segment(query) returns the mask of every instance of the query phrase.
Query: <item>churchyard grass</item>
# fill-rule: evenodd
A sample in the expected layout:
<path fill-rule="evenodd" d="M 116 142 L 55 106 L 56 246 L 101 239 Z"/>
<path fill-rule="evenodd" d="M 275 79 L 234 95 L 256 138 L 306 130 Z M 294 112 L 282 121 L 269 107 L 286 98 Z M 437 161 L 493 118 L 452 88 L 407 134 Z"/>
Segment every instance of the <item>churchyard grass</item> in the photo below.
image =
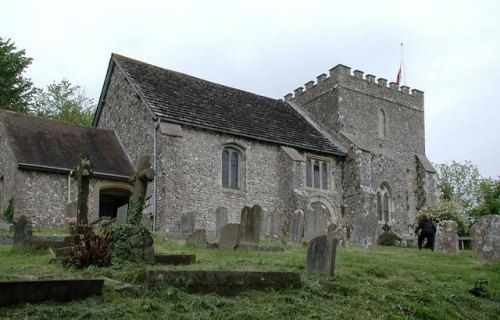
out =
<path fill-rule="evenodd" d="M 146 265 L 124 263 L 105 268 L 92 267 L 82 270 L 65 268 L 58 264 L 48 264 L 51 253 L 47 251 L 36 253 L 12 250 L 12 246 L 0 245 L 0 276 L 1 280 L 36 277 L 49 278 L 72 277 L 93 277 L 102 276 L 138 285 L 138 294 L 116 293 L 114 284 L 106 284 L 102 296 L 67 303 L 51 302 L 0 307 L 0 319 L 219 319 L 463 319 L 497 319 L 500 312 L 500 262 L 482 262 L 474 259 L 472 250 L 461 251 L 459 255 L 443 254 L 411 248 L 384 247 L 337 249 L 335 276 L 330 278 L 305 272 L 306 247 L 286 245 L 284 252 L 259 252 L 247 250 L 226 251 L 208 250 L 192 246 L 185 246 L 182 242 L 162 239 L 155 237 L 155 250 L 159 253 L 185 253 L 196 254 L 197 263 L 186 266 L 163 266 L 171 269 L 283 271 L 299 272 L 303 283 L 302 289 L 287 291 L 249 291 L 234 296 L 224 297 L 213 294 L 187 294 L 184 290 L 161 284 L 146 288 L 142 286 Z M 485 294 L 490 298 L 478 298 L 468 292 L 478 278 L 486 278 Z"/>

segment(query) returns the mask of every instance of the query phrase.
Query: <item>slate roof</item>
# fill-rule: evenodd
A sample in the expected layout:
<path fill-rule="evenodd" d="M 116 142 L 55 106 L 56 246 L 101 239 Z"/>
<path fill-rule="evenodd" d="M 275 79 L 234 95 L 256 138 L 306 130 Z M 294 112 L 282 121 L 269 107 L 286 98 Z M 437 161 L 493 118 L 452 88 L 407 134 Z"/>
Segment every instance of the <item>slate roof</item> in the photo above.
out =
<path fill-rule="evenodd" d="M 326 137 L 293 108 L 285 102 L 214 83 L 181 73 L 165 69 L 119 55 L 113 54 L 111 58 L 123 72 L 136 91 L 150 108 L 155 117 L 170 122 L 189 125 L 249 138 L 330 154 L 345 155 L 345 149 L 336 141 Z"/>
<path fill-rule="evenodd" d="M 4 125 L 11 148 L 19 166 L 42 170 L 69 171 L 74 170 L 82 152 L 88 152 L 96 175 L 100 174 L 127 177 L 133 175 L 133 169 L 114 132 L 110 130 L 81 126 L 39 118 L 34 116 L 6 111 L 0 111 L 0 119 Z"/>

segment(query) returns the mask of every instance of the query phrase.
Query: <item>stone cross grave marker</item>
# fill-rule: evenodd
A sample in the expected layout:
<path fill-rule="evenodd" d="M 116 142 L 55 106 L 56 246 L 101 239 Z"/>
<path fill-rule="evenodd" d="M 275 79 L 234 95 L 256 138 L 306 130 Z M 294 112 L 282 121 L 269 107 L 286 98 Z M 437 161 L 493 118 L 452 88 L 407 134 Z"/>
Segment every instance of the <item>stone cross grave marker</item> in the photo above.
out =
<path fill-rule="evenodd" d="M 328 209 L 321 204 L 317 203 L 313 203 L 306 211 L 304 231 L 304 236 L 307 243 L 317 236 L 323 235 L 327 235 L 328 213 Z"/>
<path fill-rule="evenodd" d="M 241 235 L 240 242 L 243 244 L 253 244 L 258 245 L 259 243 L 260 224 L 261 218 L 261 206 L 256 204 L 251 208 L 246 206 L 242 209 L 241 216 Z"/>
<path fill-rule="evenodd" d="M 140 221 L 142 217 L 142 212 L 145 198 L 147 190 L 147 183 L 153 181 L 155 176 L 155 171 L 151 167 L 151 157 L 148 155 L 141 155 L 138 161 L 132 195 L 130 201 L 128 210 L 127 219 L 131 224 L 135 225 L 139 225 Z"/>
<path fill-rule="evenodd" d="M 240 224 L 230 223 L 223 226 L 220 231 L 219 244 L 219 250 L 233 250 L 238 246 L 240 242 L 240 238 L 241 228 Z"/>
<path fill-rule="evenodd" d="M 216 220 L 216 235 L 219 236 L 221 228 L 225 225 L 228 224 L 228 217 L 227 208 L 223 207 L 218 207 L 216 210 L 215 214 Z"/>
<path fill-rule="evenodd" d="M 78 191 L 77 204 L 77 225 L 83 226 L 88 224 L 88 207 L 89 185 L 90 178 L 92 177 L 93 170 L 91 162 L 88 153 L 81 153 L 79 161 L 76 168 L 75 173 L 77 180 Z"/>
<path fill-rule="evenodd" d="M 271 242 L 276 242 L 281 235 L 281 229 L 282 217 L 280 213 L 276 210 L 273 210 L 270 214 L 270 238 Z"/>
<path fill-rule="evenodd" d="M 30 248 L 32 243 L 32 223 L 31 218 L 24 215 L 20 215 L 14 223 L 15 230 L 14 239 L 14 246 L 18 248 Z"/>
<path fill-rule="evenodd" d="M 306 267 L 309 272 L 317 273 L 328 276 L 333 276 L 334 274 L 336 251 L 337 243 L 337 239 L 330 235 L 322 235 L 312 239 L 308 243 Z"/>
<path fill-rule="evenodd" d="M 297 244 L 299 242 L 301 235 L 303 227 L 303 218 L 304 214 L 302 210 L 295 210 L 292 214 L 291 216 L 289 228 L 289 235 L 288 242 L 293 244 Z"/>

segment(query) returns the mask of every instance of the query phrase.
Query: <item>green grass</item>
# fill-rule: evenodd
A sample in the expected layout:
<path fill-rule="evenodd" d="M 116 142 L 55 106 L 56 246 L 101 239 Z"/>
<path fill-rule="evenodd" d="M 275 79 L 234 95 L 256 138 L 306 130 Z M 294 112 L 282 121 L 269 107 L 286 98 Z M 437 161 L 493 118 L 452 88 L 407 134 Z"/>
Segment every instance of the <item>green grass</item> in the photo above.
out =
<path fill-rule="evenodd" d="M 0 319 L 224 319 L 489 319 L 498 319 L 500 312 L 500 261 L 486 263 L 474 259 L 472 251 L 461 251 L 459 255 L 449 255 L 409 248 L 385 247 L 339 249 L 337 253 L 335 276 L 329 278 L 305 272 L 306 247 L 298 246 L 286 246 L 284 252 L 257 252 L 244 250 L 231 252 L 210 251 L 199 248 L 187 246 L 180 242 L 155 238 L 155 249 L 157 253 L 194 253 L 197 257 L 196 263 L 189 266 L 173 266 L 168 268 L 175 269 L 290 271 L 300 273 L 303 284 L 302 289 L 290 291 L 250 291 L 230 297 L 223 297 L 213 294 L 187 294 L 183 290 L 164 285 L 145 288 L 141 286 L 146 266 L 128 263 L 106 268 L 89 268 L 82 271 L 46 263 L 52 255 L 48 252 L 34 254 L 27 252 L 13 250 L 11 246 L 0 246 L 0 280 L 35 276 L 47 278 L 56 277 L 86 277 L 103 276 L 140 285 L 140 295 L 134 296 L 116 293 L 112 285 L 106 285 L 102 296 L 66 303 L 52 302 L 22 305 L 0 308 Z M 468 292 L 478 278 L 487 278 L 486 293 L 492 299 L 478 298 Z"/>

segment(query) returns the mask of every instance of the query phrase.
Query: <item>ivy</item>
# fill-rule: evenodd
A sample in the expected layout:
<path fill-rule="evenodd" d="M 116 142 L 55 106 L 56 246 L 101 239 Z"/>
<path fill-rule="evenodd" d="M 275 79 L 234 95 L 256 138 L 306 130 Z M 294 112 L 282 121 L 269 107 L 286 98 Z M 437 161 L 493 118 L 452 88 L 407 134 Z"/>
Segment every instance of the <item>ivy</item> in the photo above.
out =
<path fill-rule="evenodd" d="M 133 246 L 130 240 L 130 236 L 137 235 L 139 238 L 139 247 L 144 248 L 145 246 L 146 236 L 148 232 L 143 226 L 138 226 L 130 223 L 126 223 L 119 226 L 113 228 L 112 232 L 111 243 L 111 249 L 115 258 L 119 260 L 125 261 L 130 259 L 132 252 Z M 144 257 L 141 258 L 144 260 Z"/>
<path fill-rule="evenodd" d="M 13 223 L 14 211 L 14 197 L 13 197 L 9 199 L 7 208 L 4 210 L 3 215 L 4 219 L 9 223 Z"/>

